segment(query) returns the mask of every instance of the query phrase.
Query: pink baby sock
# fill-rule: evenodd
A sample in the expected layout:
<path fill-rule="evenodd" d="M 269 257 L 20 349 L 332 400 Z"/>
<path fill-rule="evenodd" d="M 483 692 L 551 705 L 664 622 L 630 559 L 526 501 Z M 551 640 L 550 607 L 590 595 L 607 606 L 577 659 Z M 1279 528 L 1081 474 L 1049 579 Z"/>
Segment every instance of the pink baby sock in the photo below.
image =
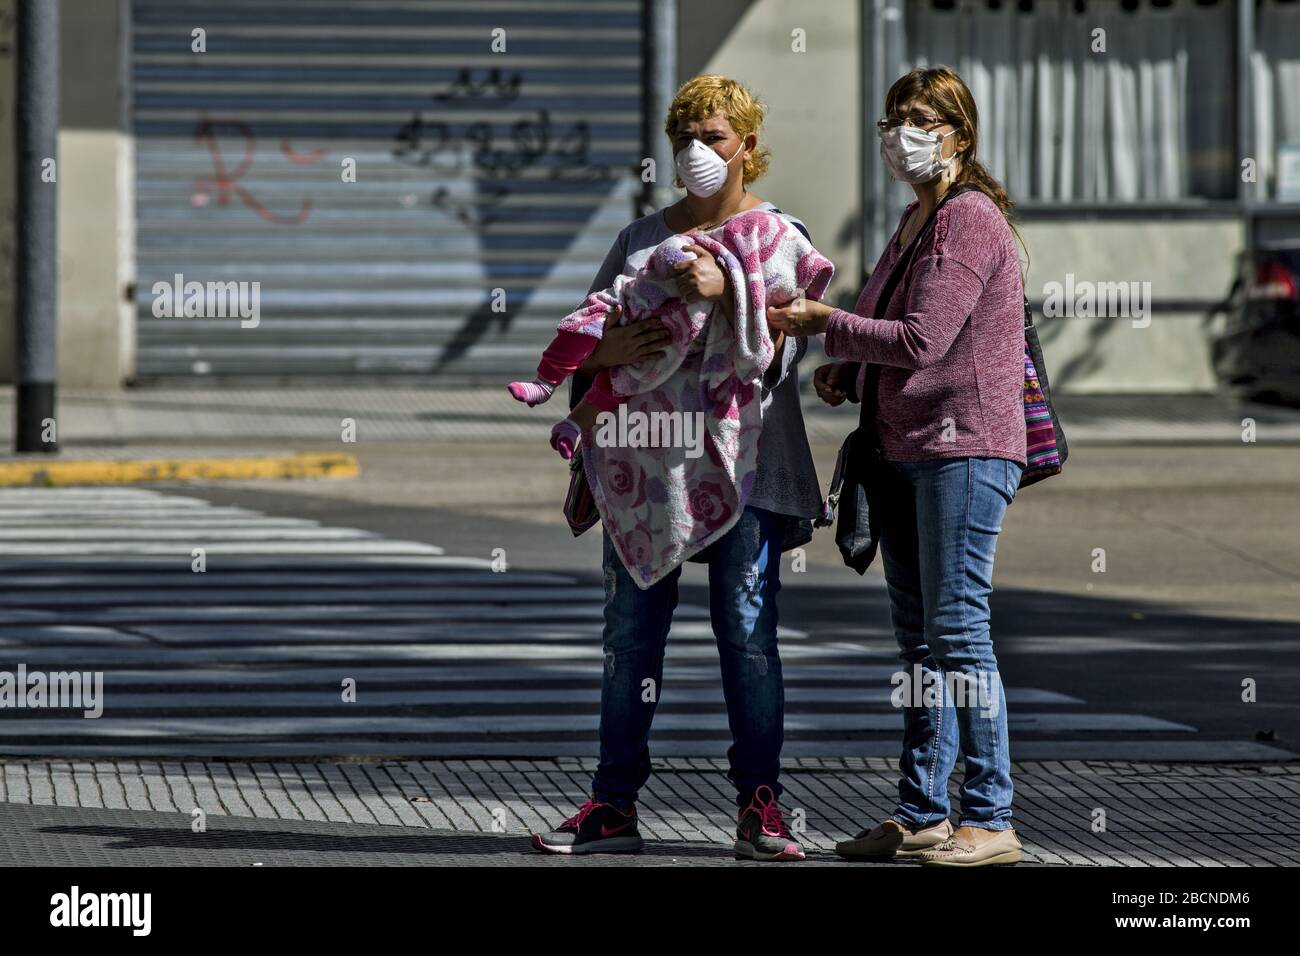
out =
<path fill-rule="evenodd" d="M 523 402 L 532 407 L 544 403 L 552 397 L 555 386 L 539 378 L 529 382 L 514 382 L 508 385 L 508 391 L 518 401 Z"/>
<path fill-rule="evenodd" d="M 550 443 L 563 459 L 568 460 L 572 459 L 582 432 L 578 425 L 570 419 L 566 418 L 555 425 L 552 429 Z"/>

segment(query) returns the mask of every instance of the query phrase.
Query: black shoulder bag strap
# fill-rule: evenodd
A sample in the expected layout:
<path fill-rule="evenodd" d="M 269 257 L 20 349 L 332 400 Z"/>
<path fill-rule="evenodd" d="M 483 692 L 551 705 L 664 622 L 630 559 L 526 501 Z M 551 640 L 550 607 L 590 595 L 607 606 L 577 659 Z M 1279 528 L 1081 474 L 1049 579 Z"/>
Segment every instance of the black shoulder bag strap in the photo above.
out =
<path fill-rule="evenodd" d="M 952 186 L 932 211 L 925 223 L 900 255 L 878 297 L 874 308 L 873 319 L 884 319 L 893 296 L 909 267 L 917 249 L 932 229 L 939 209 L 956 195 L 973 189 L 969 186 Z M 867 427 L 874 435 L 875 427 L 875 414 L 877 409 L 880 366 L 869 362 L 861 397 L 860 427 Z"/>
<path fill-rule="evenodd" d="M 878 544 L 876 520 L 879 509 L 872 507 L 871 496 L 884 477 L 879 467 L 883 462 L 875 421 L 878 399 L 879 365 L 869 362 L 860 399 L 861 407 L 858 427 L 845 440 L 838 455 L 829 493 L 816 526 L 836 525 L 836 544 L 846 565 L 862 575 L 874 559 Z M 876 301 L 872 319 L 882 319 L 898 286 L 907 271 L 917 249 L 932 229 L 935 215 L 946 201 L 967 188 L 953 186 L 944 197 L 897 260 Z"/>

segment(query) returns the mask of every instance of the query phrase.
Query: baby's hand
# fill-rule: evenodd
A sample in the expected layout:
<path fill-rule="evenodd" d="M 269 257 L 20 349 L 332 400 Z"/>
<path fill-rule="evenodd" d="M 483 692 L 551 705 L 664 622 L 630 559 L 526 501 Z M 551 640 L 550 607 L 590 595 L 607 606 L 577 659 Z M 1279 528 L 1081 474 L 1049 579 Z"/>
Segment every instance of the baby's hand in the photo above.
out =
<path fill-rule="evenodd" d="M 618 324 L 622 309 L 616 307 L 606 316 L 604 334 L 591 357 L 599 369 L 634 364 L 661 356 L 665 352 L 671 336 L 660 318 L 654 317 L 628 325 Z"/>

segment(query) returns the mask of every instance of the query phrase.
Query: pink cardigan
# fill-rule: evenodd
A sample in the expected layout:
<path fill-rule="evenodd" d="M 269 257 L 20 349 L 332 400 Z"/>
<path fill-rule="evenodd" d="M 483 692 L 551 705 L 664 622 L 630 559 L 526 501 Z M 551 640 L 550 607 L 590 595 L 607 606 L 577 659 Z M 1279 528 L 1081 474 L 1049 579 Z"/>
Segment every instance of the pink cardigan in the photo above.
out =
<path fill-rule="evenodd" d="M 918 247 L 883 319 L 872 319 L 878 296 L 899 254 L 896 230 L 851 313 L 838 309 L 829 317 L 824 350 L 831 358 L 880 364 L 878 426 L 884 458 L 903 462 L 964 456 L 1004 458 L 1025 465 L 1023 289 L 1015 240 L 1002 213 L 986 195 L 973 191 L 955 197 L 938 211 L 932 233 L 924 246 Z M 914 201 L 903 215 L 899 229 L 917 205 Z M 866 365 L 857 383 L 861 395 Z"/>

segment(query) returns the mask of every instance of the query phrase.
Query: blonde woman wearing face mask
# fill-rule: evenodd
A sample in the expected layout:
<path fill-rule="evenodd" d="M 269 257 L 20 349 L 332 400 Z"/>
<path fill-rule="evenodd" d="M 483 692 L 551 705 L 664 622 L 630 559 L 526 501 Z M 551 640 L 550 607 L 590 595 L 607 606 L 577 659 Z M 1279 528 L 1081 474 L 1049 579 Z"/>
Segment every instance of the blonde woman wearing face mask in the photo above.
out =
<path fill-rule="evenodd" d="M 871 505 L 880 517 L 879 546 L 905 673 L 904 733 L 898 805 L 892 817 L 837 845 L 840 855 L 863 860 L 908 856 L 930 865 L 969 866 L 1018 863 L 1022 850 L 1011 824 L 1012 789 L 1005 700 L 990 634 L 989 598 L 997 536 L 1027 460 L 1023 398 L 1023 283 L 1007 193 L 976 159 L 978 116 L 970 91 L 954 71 L 943 67 L 909 72 L 891 86 L 879 126 L 882 157 L 893 175 L 916 193 L 851 314 L 810 300 L 801 308 L 768 309 L 768 322 L 792 335 L 824 334 L 827 355 L 852 361 L 819 368 L 814 381 L 819 396 L 833 406 L 862 391 L 868 364 L 879 366 L 876 423 L 884 466 Z M 966 758 L 957 827 L 949 822 L 948 780 L 960 753 Z M 888 303 L 877 303 L 892 270 L 919 236 Z"/>
<path fill-rule="evenodd" d="M 797 363 L 806 351 L 806 340 L 785 341 L 774 334 L 778 351 L 762 384 L 763 419 L 756 478 L 743 513 L 733 529 L 694 558 L 708 565 L 710 614 L 720 658 L 722 682 L 732 740 L 729 777 L 736 790 L 735 853 L 763 861 L 802 861 L 804 852 L 786 824 L 779 806 L 784 691 L 777 636 L 780 553 L 809 540 L 812 519 L 821 512 L 821 497 L 800 408 Z M 678 598 L 679 569 L 643 591 L 634 581 L 605 535 L 603 560 L 606 588 L 600 730 L 600 760 L 591 783 L 591 798 L 555 830 L 533 834 L 533 847 L 547 853 L 634 852 L 644 846 L 637 827 L 636 798 L 652 772 L 648 742 L 656 702 L 643 699 L 646 678 L 661 688 L 667 637 Z M 767 153 L 757 142 L 765 111 L 752 92 L 738 82 L 719 75 L 701 75 L 682 85 L 670 107 L 664 128 L 673 145 L 678 184 L 687 190 L 680 201 L 632 223 L 620 232 L 590 290 L 606 289 L 619 274 L 636 275 L 656 246 L 673 235 L 713 229 L 739 213 L 760 208 L 786 215 L 748 190 L 767 167 Z M 607 319 L 604 335 L 587 360 L 562 355 L 558 371 L 577 370 L 576 384 L 610 366 L 635 362 L 660 350 L 651 319 L 624 327 Z M 716 261 L 703 247 L 690 246 L 698 259 L 679 264 L 678 290 L 684 298 L 723 301 L 732 309 L 733 293 Z M 807 237 L 802 222 L 785 217 Z M 544 381 L 529 383 L 546 392 Z"/>

